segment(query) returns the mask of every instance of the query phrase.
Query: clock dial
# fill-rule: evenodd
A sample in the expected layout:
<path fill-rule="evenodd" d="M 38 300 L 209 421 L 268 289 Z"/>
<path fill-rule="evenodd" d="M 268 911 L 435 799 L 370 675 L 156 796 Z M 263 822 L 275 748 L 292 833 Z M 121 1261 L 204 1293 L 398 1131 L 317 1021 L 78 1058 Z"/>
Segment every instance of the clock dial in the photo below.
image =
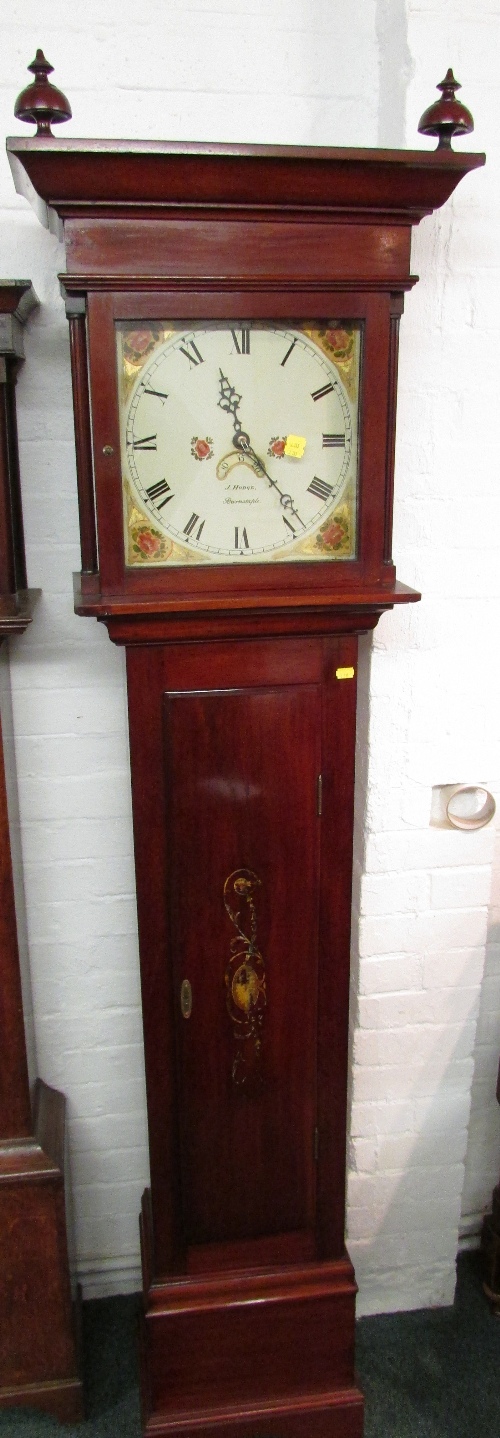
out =
<path fill-rule="evenodd" d="M 236 322 L 179 327 L 164 321 L 155 328 L 117 327 L 126 562 L 130 565 L 228 564 L 352 558 L 356 551 L 357 440 L 360 349 L 360 327 L 334 323 L 294 328 Z"/>

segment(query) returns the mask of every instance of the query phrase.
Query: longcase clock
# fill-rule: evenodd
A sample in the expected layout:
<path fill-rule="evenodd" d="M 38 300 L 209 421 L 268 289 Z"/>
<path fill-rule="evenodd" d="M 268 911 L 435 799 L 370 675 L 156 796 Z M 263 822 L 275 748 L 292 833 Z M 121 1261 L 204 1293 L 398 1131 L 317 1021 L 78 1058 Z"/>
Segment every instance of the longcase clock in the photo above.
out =
<path fill-rule="evenodd" d="M 12 862 L 4 748 L 5 724 L 0 723 L 0 1293 L 0 1409 L 25 1406 L 44 1410 L 64 1421 L 79 1421 L 83 1413 L 76 1326 L 72 1309 L 65 1205 L 65 1095 L 36 1078 L 31 1102 L 16 914 L 15 867 Z M 24 357 L 23 325 L 38 303 L 30 280 L 0 280 L 0 645 L 25 631 L 32 620 L 41 591 L 27 588 L 16 417 L 16 379 Z M 2 686 L 3 719 L 10 714 L 9 684 Z"/>
<path fill-rule="evenodd" d="M 364 1403 L 354 1375 L 354 1274 L 344 1243 L 347 1036 L 357 644 L 385 610 L 420 597 L 397 581 L 390 551 L 398 328 L 405 292 L 415 282 L 409 271 L 411 226 L 442 203 L 483 156 L 451 152 L 449 134 L 471 127 L 450 83 L 423 127 L 441 137 L 436 153 L 58 140 L 46 132 L 69 108 L 59 91 L 53 105 L 43 55 L 34 82 L 18 101 L 17 114 L 38 120 L 39 136 L 7 142 L 16 184 L 63 223 L 68 264 L 61 281 L 70 322 L 83 568 L 76 580 L 76 612 L 97 618 L 127 653 L 130 741 L 151 1168 L 141 1219 L 143 1278 L 142 1393 L 145 1433 L 360 1438 Z"/>

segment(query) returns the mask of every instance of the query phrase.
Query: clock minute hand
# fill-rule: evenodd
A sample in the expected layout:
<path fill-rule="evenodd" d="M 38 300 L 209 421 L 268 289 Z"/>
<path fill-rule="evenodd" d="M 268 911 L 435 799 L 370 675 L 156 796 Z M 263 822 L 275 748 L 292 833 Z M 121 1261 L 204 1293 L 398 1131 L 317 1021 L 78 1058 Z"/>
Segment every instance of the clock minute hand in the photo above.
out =
<path fill-rule="evenodd" d="M 257 473 L 266 477 L 270 486 L 275 490 L 280 497 L 280 502 L 284 509 L 288 510 L 293 514 L 304 529 L 307 528 L 294 505 L 291 495 L 282 491 L 275 479 L 270 475 L 262 461 L 253 448 L 245 434 L 241 433 L 238 436 L 234 435 L 234 443 L 247 454 L 252 458 Z"/>
<path fill-rule="evenodd" d="M 291 496 L 281 490 L 275 479 L 269 474 L 262 461 L 256 453 L 251 444 L 249 436 L 243 429 L 237 413 L 242 397 L 220 369 L 220 378 L 219 382 L 220 394 L 218 405 L 226 412 L 232 415 L 234 427 L 233 444 L 239 449 L 252 458 L 257 473 L 266 477 L 270 486 L 278 493 L 282 506 L 293 514 L 304 529 L 307 528 L 295 507 Z"/>

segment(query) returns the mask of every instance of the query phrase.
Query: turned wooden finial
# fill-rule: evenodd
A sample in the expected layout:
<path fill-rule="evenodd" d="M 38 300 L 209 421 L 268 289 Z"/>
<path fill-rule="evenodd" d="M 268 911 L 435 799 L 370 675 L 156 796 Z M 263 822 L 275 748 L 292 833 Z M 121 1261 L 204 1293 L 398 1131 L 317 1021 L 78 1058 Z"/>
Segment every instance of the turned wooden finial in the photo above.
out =
<path fill-rule="evenodd" d="M 472 132 L 474 128 L 473 118 L 469 110 L 455 98 L 455 92 L 462 86 L 455 79 L 452 69 L 449 68 L 444 79 L 437 87 L 442 93 L 442 98 L 430 106 L 422 115 L 418 127 L 420 133 L 439 136 L 437 148 L 451 148 L 451 139 L 454 134 L 464 134 Z"/>
<path fill-rule="evenodd" d="M 66 96 L 49 81 L 48 76 L 54 69 L 46 59 L 41 49 L 37 49 L 34 61 L 26 68 L 35 75 L 35 80 L 19 94 L 15 103 L 14 112 L 16 118 L 28 122 L 33 121 L 37 126 L 36 137 L 52 137 L 51 124 L 63 122 L 71 118 L 72 112 Z"/>

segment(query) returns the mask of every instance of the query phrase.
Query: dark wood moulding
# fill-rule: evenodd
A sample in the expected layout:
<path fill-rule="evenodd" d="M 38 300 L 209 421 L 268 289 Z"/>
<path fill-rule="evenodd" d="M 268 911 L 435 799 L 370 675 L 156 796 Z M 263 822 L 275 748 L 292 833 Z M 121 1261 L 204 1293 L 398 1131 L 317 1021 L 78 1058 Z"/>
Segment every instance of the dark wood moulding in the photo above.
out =
<path fill-rule="evenodd" d="M 34 139 L 13 136 L 6 143 L 17 191 L 32 200 L 29 184 L 39 197 L 61 217 L 84 212 L 86 208 L 131 211 L 136 207 L 185 208 L 193 213 L 207 207 L 220 216 L 222 208 L 278 212 L 281 216 L 304 209 L 341 215 L 355 212 L 358 223 L 364 223 L 367 215 L 394 216 L 402 223 L 415 222 L 444 203 L 466 173 L 484 164 L 485 156 L 474 152 L 390 150 L 350 148 L 263 146 L 126 140 Z"/>

